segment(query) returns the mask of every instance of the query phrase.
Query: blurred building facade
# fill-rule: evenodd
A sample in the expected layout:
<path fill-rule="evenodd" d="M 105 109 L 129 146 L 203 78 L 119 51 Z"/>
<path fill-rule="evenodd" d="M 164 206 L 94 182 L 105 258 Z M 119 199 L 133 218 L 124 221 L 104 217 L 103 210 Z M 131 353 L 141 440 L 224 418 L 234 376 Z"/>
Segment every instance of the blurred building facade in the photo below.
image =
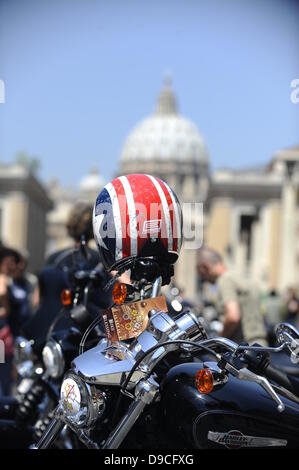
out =
<path fill-rule="evenodd" d="M 226 169 L 211 171 L 209 155 L 203 138 L 195 124 L 179 113 L 176 99 L 170 82 L 166 81 L 157 101 L 154 112 L 136 125 L 125 141 L 120 156 L 118 175 L 122 174 L 143 172 L 157 175 L 173 187 L 181 202 L 203 203 L 203 242 L 220 251 L 229 266 L 249 278 L 255 278 L 263 290 L 274 289 L 283 290 L 299 282 L 299 146 L 278 151 L 270 162 L 258 168 L 249 168 L 240 170 Z M 80 181 L 78 187 L 62 187 L 57 180 L 52 180 L 45 188 L 30 172 L 20 165 L 0 165 L 0 241 L 30 253 L 30 270 L 41 269 L 46 255 L 71 244 L 65 226 L 69 212 L 76 202 L 84 201 L 92 205 L 105 183 L 95 167 Z M 175 268 L 175 282 L 189 298 L 195 298 L 198 287 L 195 250 L 185 250 L 184 245 Z M 191 225 L 195 225 L 194 214 L 184 213 L 185 220 L 189 219 Z"/>
<path fill-rule="evenodd" d="M 99 192 L 104 185 L 104 181 L 96 168 L 92 168 L 88 174 L 81 179 L 77 188 L 71 187 L 64 187 L 56 180 L 49 181 L 48 192 L 50 197 L 53 202 L 53 209 L 47 214 L 47 238 L 46 255 L 70 245 L 72 241 L 68 236 L 66 228 L 66 224 L 68 216 L 71 210 L 77 202 L 84 202 L 93 206 L 94 203 Z"/>
<path fill-rule="evenodd" d="M 299 146 L 279 151 L 268 165 L 260 168 L 239 171 L 225 170 L 215 172 L 212 178 L 209 197 L 211 202 L 210 206 L 209 221 L 206 237 L 208 243 L 220 251 L 228 260 L 231 266 L 243 273 L 258 280 L 262 288 L 283 290 L 290 286 L 294 286 L 299 280 L 299 247 L 298 243 L 299 227 Z"/>
<path fill-rule="evenodd" d="M 46 244 L 46 217 L 48 212 L 52 207 L 52 202 L 43 186 L 34 175 L 24 166 L 17 164 L 0 164 L 0 239 L 3 244 L 17 249 L 29 257 L 29 269 L 32 271 L 38 271 L 43 267 Z"/>
<path fill-rule="evenodd" d="M 208 154 L 204 140 L 194 124 L 179 114 L 176 99 L 171 86 L 168 80 L 159 96 L 154 113 L 137 124 L 127 138 L 120 156 L 119 174 L 144 172 L 154 174 L 165 180 L 176 192 L 181 202 L 202 202 L 204 209 L 203 231 L 205 243 L 219 251 L 224 257 L 228 265 L 245 276 L 256 279 L 262 289 L 284 289 L 295 284 L 299 279 L 299 147 L 287 149 L 277 152 L 271 162 L 262 167 L 239 170 L 225 169 L 211 172 Z M 188 297 L 194 298 L 197 290 L 196 260 L 195 251 L 183 249 L 175 270 L 175 281 Z M 189 213 L 183 217 L 190 217 Z"/>

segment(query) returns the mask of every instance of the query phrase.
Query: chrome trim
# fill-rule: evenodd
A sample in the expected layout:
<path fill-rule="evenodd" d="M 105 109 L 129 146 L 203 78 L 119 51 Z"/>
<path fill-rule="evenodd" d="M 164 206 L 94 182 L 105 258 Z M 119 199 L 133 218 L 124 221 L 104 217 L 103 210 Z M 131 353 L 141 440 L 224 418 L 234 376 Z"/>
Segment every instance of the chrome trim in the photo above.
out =
<path fill-rule="evenodd" d="M 284 344 L 287 347 L 291 355 L 292 362 L 299 363 L 299 331 L 293 325 L 286 323 L 281 323 L 276 326 L 275 332 L 277 340 L 281 345 L 281 348 Z"/>
<path fill-rule="evenodd" d="M 159 386 L 151 376 L 148 380 L 141 380 L 137 385 L 135 391 L 135 398 L 134 402 L 130 405 L 126 413 L 115 429 L 110 435 L 104 444 L 103 449 L 117 449 L 121 444 L 143 411 L 145 407 L 155 400 L 158 394 Z"/>
<path fill-rule="evenodd" d="M 38 449 L 45 449 L 50 447 L 50 446 L 54 441 L 64 426 L 64 424 L 58 417 L 54 416 L 50 422 L 47 428 L 44 432 L 36 446 L 33 448 Z"/>
<path fill-rule="evenodd" d="M 161 286 L 162 284 L 162 279 L 161 277 L 157 277 L 154 282 L 153 284 L 151 297 L 157 297 L 159 295 Z"/>
<path fill-rule="evenodd" d="M 72 423 L 75 427 L 80 428 L 90 428 L 94 425 L 97 420 L 104 412 L 106 408 L 106 395 L 94 386 L 87 383 L 71 371 L 70 371 L 65 374 L 61 387 L 61 391 L 65 381 L 68 379 L 71 379 L 76 382 L 81 394 L 80 410 L 86 407 L 87 412 L 87 416 L 80 416 L 78 411 L 77 417 L 70 417 L 65 409 L 62 404 L 61 397 L 59 408 L 60 411 L 68 422 Z"/>
<path fill-rule="evenodd" d="M 276 337 L 278 342 L 281 344 L 285 342 L 284 336 L 285 332 L 287 335 L 292 337 L 292 339 L 299 339 L 299 332 L 297 328 L 292 325 L 288 323 L 281 323 L 276 326 L 275 331 Z"/>
<path fill-rule="evenodd" d="M 73 360 L 72 365 L 73 371 L 86 382 L 101 385 L 121 385 L 124 379 L 130 372 L 136 361 L 147 351 L 160 343 L 180 339 L 198 339 L 203 336 L 203 331 L 200 325 L 189 312 L 186 312 L 174 321 L 165 311 L 159 311 L 152 314 L 149 320 L 147 329 L 142 333 L 129 345 L 123 342 L 111 343 L 106 339 L 102 339 L 95 348 L 90 349 Z M 139 367 L 133 374 L 128 385 L 129 389 L 134 387 L 140 379 L 150 372 L 155 366 L 169 351 L 177 349 L 177 344 L 169 344 L 171 345 L 159 348 L 143 360 Z"/>
<path fill-rule="evenodd" d="M 80 429 L 66 417 L 61 409 L 62 408 L 58 408 L 56 412 L 56 418 L 62 422 L 74 432 L 78 438 L 87 448 L 92 449 L 100 449 L 100 448 L 97 443 L 90 439 L 89 437 L 83 429 Z"/>
<path fill-rule="evenodd" d="M 46 342 L 42 352 L 43 361 L 45 368 L 45 372 L 50 376 L 55 379 L 60 377 L 63 375 L 65 368 L 65 361 L 61 345 L 52 338 Z M 53 355 L 54 359 L 54 366 L 52 367 L 47 364 L 47 360 L 45 359 L 46 351 L 45 353 L 47 347 Z"/>
<path fill-rule="evenodd" d="M 233 341 L 223 337 L 215 337 L 213 338 L 207 339 L 200 342 L 203 345 L 212 348 L 218 346 L 224 347 L 226 349 L 232 352 L 233 352 L 238 348 L 238 344 L 234 342 Z"/>

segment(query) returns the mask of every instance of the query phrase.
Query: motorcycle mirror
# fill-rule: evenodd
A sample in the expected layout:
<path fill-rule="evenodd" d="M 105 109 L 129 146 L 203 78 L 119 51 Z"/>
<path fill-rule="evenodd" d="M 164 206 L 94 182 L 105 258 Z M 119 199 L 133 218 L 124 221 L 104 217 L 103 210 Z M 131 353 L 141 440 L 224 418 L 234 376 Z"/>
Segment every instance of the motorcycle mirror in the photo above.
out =
<path fill-rule="evenodd" d="M 289 350 L 291 354 L 291 360 L 298 363 L 299 359 L 299 332 L 293 325 L 286 323 L 281 323 L 277 325 L 275 332 L 278 343 L 282 345 L 286 345 Z"/>
<path fill-rule="evenodd" d="M 299 331 L 292 325 L 288 323 L 282 323 L 278 324 L 275 330 L 276 337 L 279 344 L 289 343 L 293 340 L 298 340 L 299 338 Z"/>

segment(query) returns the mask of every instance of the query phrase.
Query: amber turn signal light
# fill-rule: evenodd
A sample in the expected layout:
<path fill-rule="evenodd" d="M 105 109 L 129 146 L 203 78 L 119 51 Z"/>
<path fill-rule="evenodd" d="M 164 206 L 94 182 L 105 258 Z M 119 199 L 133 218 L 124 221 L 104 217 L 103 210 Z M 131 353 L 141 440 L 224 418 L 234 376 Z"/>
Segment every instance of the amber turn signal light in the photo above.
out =
<path fill-rule="evenodd" d="M 72 303 L 72 294 L 71 290 L 67 289 L 63 289 L 63 291 L 61 293 L 61 302 L 63 306 L 70 306 Z"/>
<path fill-rule="evenodd" d="M 204 394 L 208 394 L 209 393 L 213 390 L 214 380 L 212 372 L 209 369 L 205 368 L 198 371 L 195 378 L 196 384 L 198 391 Z"/>
<path fill-rule="evenodd" d="M 112 299 L 114 303 L 114 304 L 119 305 L 123 304 L 125 302 L 127 295 L 127 289 L 126 284 L 118 282 L 117 281 L 113 288 L 112 295 Z"/>

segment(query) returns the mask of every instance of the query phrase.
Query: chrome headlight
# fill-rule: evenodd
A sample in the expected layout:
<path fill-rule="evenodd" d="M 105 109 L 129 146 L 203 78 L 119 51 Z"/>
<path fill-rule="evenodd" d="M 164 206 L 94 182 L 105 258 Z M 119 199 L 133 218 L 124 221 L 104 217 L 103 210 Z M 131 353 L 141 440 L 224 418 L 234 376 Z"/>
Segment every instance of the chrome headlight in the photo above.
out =
<path fill-rule="evenodd" d="M 46 371 L 52 378 L 57 378 L 61 377 L 64 371 L 65 367 L 65 362 L 62 350 L 60 344 L 55 341 L 54 339 L 50 339 L 46 344 L 43 349 L 42 353 L 44 365 L 45 365 Z"/>
<path fill-rule="evenodd" d="M 60 401 L 65 417 L 78 427 L 88 427 L 92 426 L 104 411 L 105 407 L 105 394 L 98 390 L 92 385 L 86 383 L 73 373 L 69 371 L 65 376 L 61 386 Z"/>

